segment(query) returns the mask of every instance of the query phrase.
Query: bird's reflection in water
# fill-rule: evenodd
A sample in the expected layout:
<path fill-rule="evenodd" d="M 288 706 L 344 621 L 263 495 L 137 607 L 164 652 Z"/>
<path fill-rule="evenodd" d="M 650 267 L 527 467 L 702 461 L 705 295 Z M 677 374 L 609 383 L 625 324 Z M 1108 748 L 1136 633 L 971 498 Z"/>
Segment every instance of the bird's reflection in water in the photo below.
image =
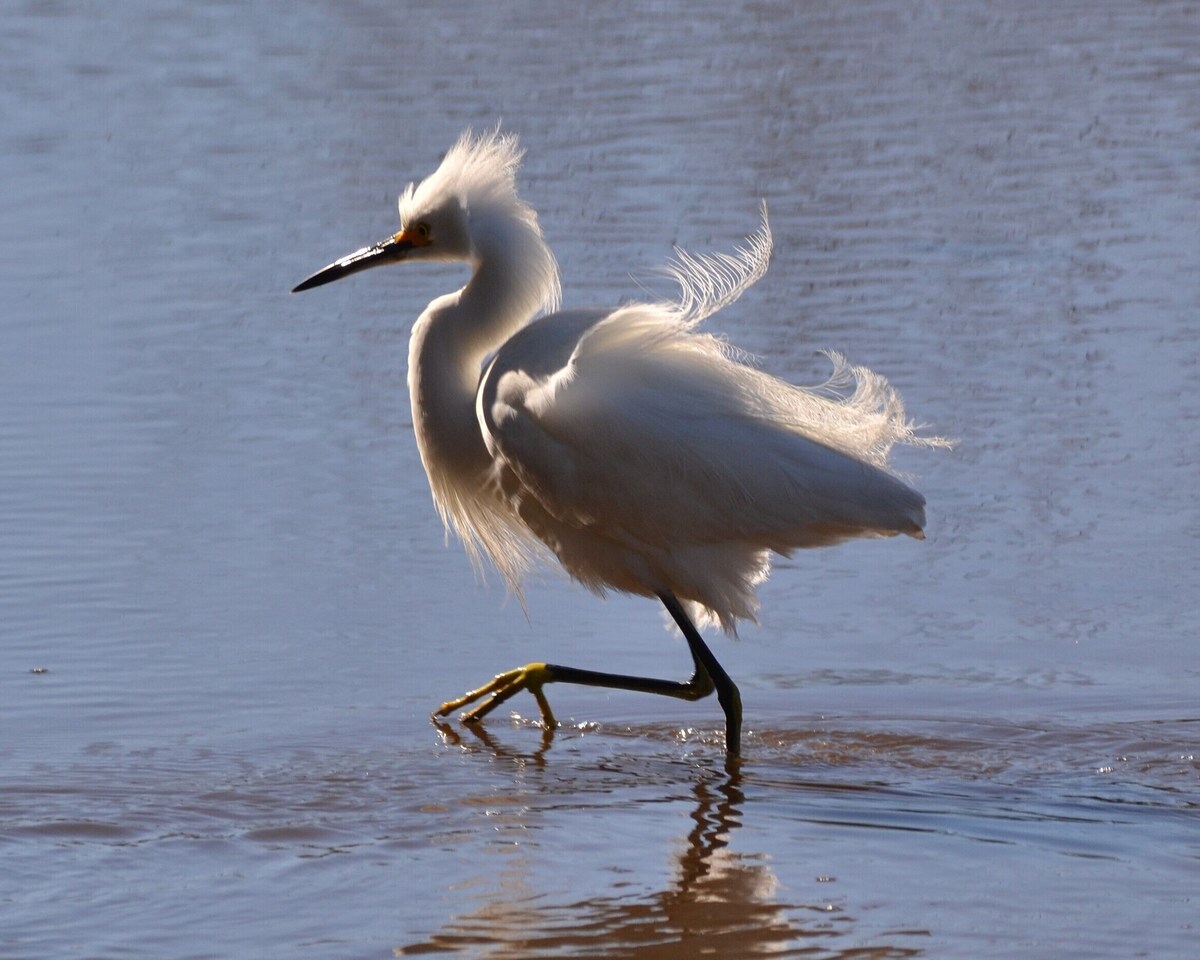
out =
<path fill-rule="evenodd" d="M 453 918 L 428 940 L 395 949 L 397 957 L 450 952 L 492 958 L 531 958 L 541 956 L 580 956 L 613 958 L 744 957 L 766 955 L 776 957 L 857 957 L 880 958 L 919 956 L 920 951 L 890 946 L 839 948 L 853 928 L 854 919 L 828 902 L 792 905 L 779 899 L 779 882 L 764 854 L 750 854 L 730 849 L 731 835 L 742 823 L 746 798 L 737 764 L 726 764 L 723 769 L 692 767 L 690 828 L 680 839 L 673 879 L 662 892 L 601 896 L 573 903 L 558 896 L 569 882 L 570 851 L 565 851 L 557 872 L 564 887 L 540 891 L 529 878 L 533 870 L 527 856 L 511 863 L 496 890 L 469 912 Z M 542 768 L 555 738 L 552 731 L 544 731 L 540 746 L 529 754 L 508 749 L 477 725 L 466 727 L 494 757 Z M 437 724 L 446 743 L 465 746 L 460 730 Z M 535 804 L 524 808 L 526 815 L 537 811 Z"/>
<path fill-rule="evenodd" d="M 521 753 L 504 746 L 481 724 L 476 723 L 463 725 L 458 729 L 447 723 L 434 719 L 431 724 L 438 730 L 444 744 L 451 746 L 463 746 L 463 739 L 458 730 L 465 731 L 497 758 L 531 763 L 539 767 L 544 766 L 546 755 L 554 742 L 555 728 L 540 725 L 541 739 L 539 746 L 531 753 Z"/>

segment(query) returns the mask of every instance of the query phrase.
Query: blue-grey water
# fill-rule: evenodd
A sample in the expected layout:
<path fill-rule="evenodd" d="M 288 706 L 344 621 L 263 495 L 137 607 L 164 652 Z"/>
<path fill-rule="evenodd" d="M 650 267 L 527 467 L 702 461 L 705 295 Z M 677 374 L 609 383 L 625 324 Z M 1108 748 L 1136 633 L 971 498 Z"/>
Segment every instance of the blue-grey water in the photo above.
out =
<path fill-rule="evenodd" d="M 1200 15 L 1188 2 L 740 3 L 28 3 L 8 4 L 0 40 L 0 955 L 8 958 L 527 957 L 848 957 L 1191 958 L 1200 927 L 1200 508 Z M 549 690 L 565 727 L 544 738 L 527 697 L 478 732 L 428 721 L 431 708 L 502 669 L 536 659 L 675 678 L 686 674 L 687 651 L 647 600 L 595 598 L 549 571 L 519 603 L 477 582 L 459 546 L 445 543 L 414 445 L 404 383 L 408 328 L 425 303 L 464 280 L 453 266 L 380 270 L 295 298 L 286 291 L 321 264 L 396 229 L 395 194 L 429 172 L 462 129 L 504 121 L 529 150 L 520 180 L 562 265 L 567 306 L 632 298 L 676 245 L 726 251 L 755 227 L 759 200 L 769 203 L 777 248 L 769 276 L 711 326 L 798 383 L 822 379 L 829 347 L 888 375 L 917 419 L 961 441 L 954 452 L 900 451 L 929 502 L 928 541 L 859 542 L 782 561 L 764 590 L 762 622 L 712 644 L 742 688 L 748 729 L 741 773 L 725 772 L 718 707 L 576 688 Z"/>

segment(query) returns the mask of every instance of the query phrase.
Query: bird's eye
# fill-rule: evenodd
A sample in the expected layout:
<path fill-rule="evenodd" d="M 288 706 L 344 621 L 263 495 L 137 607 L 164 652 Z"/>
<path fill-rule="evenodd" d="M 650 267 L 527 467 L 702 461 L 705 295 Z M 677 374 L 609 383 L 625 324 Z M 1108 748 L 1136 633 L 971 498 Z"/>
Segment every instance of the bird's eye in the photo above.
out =
<path fill-rule="evenodd" d="M 426 241 L 430 240 L 430 234 L 431 232 L 429 224 L 425 222 L 418 222 L 414 228 L 417 235 L 421 240 Z"/>

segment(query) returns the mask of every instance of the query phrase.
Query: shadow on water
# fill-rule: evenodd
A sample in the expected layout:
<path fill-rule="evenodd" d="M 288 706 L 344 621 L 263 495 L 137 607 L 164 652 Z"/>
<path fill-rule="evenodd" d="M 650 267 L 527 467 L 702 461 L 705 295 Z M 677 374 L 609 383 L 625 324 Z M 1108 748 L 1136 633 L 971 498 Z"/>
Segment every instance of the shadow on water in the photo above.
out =
<path fill-rule="evenodd" d="M 670 875 L 663 887 L 631 897 L 621 882 L 603 894 L 586 899 L 559 900 L 515 871 L 502 877 L 499 887 L 447 922 L 428 939 L 396 948 L 397 957 L 462 952 L 498 958 L 562 955 L 616 958 L 659 958 L 689 956 L 869 957 L 876 958 L 920 956 L 924 950 L 906 946 L 881 945 L 838 948 L 838 942 L 853 930 L 856 919 L 831 901 L 793 903 L 781 896 L 781 885 L 765 852 L 751 853 L 733 849 L 730 839 L 742 825 L 747 799 L 740 765 L 716 760 L 681 769 L 676 761 L 669 763 L 670 773 L 655 772 L 652 758 L 630 775 L 636 780 L 686 792 L 688 815 L 675 820 L 690 825 L 674 844 Z M 539 744 L 529 753 L 512 750 L 479 725 L 457 728 L 438 722 L 439 731 L 448 745 L 477 751 L 494 759 L 544 770 L 556 738 L 552 730 L 541 731 Z M 904 939 L 927 936 L 927 931 L 903 931 Z M 558 869 L 569 873 L 572 865 L 565 861 Z"/>

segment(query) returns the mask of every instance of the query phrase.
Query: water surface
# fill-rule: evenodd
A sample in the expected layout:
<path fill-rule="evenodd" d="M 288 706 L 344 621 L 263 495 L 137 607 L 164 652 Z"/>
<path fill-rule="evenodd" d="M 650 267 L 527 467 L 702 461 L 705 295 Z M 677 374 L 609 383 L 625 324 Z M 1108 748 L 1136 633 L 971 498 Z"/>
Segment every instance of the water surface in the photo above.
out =
<path fill-rule="evenodd" d="M 796 11 L 791 4 L 411 5 L 29 3 L 10 12 L 0 44 L 0 169 L 7 187 L 0 246 L 0 955 L 22 958 L 482 956 L 1187 957 L 1193 955 L 1200 869 L 1196 454 L 1200 419 L 1200 111 L 1194 11 L 1183 3 L 976 3 L 874 3 Z M 529 149 L 521 181 L 561 262 L 568 307 L 629 299 L 678 243 L 698 251 L 732 248 L 768 201 L 777 245 L 771 272 L 717 326 L 773 372 L 804 383 L 822 379 L 829 347 L 888 375 L 916 418 L 961 441 L 954 453 L 901 452 L 930 504 L 927 542 L 859 542 L 782 561 L 763 593 L 763 622 L 713 646 L 742 688 L 747 724 L 744 765 L 725 770 L 718 707 L 573 688 L 550 691 L 565 727 L 547 738 L 524 699 L 481 731 L 429 723 L 430 708 L 500 669 L 536 659 L 660 676 L 683 676 L 688 657 L 649 602 L 595 599 L 551 571 L 529 587 L 524 606 L 477 582 L 460 548 L 445 545 L 414 446 L 404 383 L 408 328 L 426 301 L 463 281 L 454 267 L 379 271 L 296 298 L 285 292 L 320 264 L 395 229 L 394 195 L 430 170 L 461 130 L 502 120 Z"/>

